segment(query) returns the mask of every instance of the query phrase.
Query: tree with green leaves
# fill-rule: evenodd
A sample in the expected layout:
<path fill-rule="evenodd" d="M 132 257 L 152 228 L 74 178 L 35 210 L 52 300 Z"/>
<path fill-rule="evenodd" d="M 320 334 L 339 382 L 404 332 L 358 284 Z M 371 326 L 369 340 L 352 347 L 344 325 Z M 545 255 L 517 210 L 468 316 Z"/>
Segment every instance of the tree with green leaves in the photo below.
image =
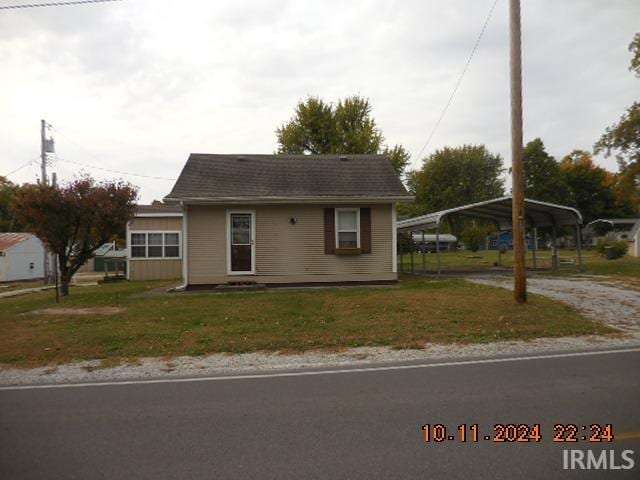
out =
<path fill-rule="evenodd" d="M 629 71 L 634 72 L 636 76 L 640 78 L 640 31 L 634 35 L 634 37 L 628 46 L 628 50 L 632 53 L 632 57 L 630 62 Z"/>
<path fill-rule="evenodd" d="M 43 184 L 22 186 L 12 201 L 12 207 L 18 219 L 37 235 L 50 251 L 57 256 L 61 283 L 61 293 L 64 297 L 69 294 L 69 285 L 72 277 L 77 271 L 93 254 L 101 246 L 126 228 L 126 224 L 134 215 L 137 188 L 127 183 L 116 181 L 97 183 L 90 177 L 82 177 L 60 187 Z"/>
<path fill-rule="evenodd" d="M 407 180 L 410 191 L 416 196 L 415 201 L 407 213 L 417 215 L 499 197 L 504 195 L 504 180 L 500 177 L 504 170 L 501 155 L 490 153 L 484 145 L 465 145 L 461 147 L 445 147 L 435 152 L 423 160 L 423 164 L 420 170 L 410 172 L 407 176 Z"/>
<path fill-rule="evenodd" d="M 640 163 L 640 102 L 634 102 L 619 119 L 618 123 L 607 128 L 605 132 L 594 146 L 594 153 L 598 154 L 602 152 L 608 157 L 614 154 L 618 162 L 621 172 L 631 164 Z"/>
<path fill-rule="evenodd" d="M 278 154 L 387 154 L 398 174 L 402 174 L 410 160 L 410 154 L 400 145 L 389 147 L 384 145 L 384 138 L 374 119 L 371 115 L 372 108 L 368 99 L 356 95 L 339 100 L 337 104 L 327 103 L 317 97 L 309 97 L 303 101 L 299 101 L 295 109 L 293 117 L 286 123 L 277 128 Z"/>
<path fill-rule="evenodd" d="M 546 152 L 544 144 L 540 138 L 528 142 L 524 149 L 524 168 L 525 196 L 528 198 L 552 203 L 565 204 L 569 199 L 569 190 L 559 164 L 554 157 Z"/>
<path fill-rule="evenodd" d="M 560 164 L 561 170 L 570 191 L 570 204 L 578 209 L 581 213 L 586 224 L 587 223 L 598 218 L 606 218 L 624 216 L 628 214 L 629 205 L 621 205 L 616 202 L 615 191 L 615 186 L 617 182 L 617 175 L 594 164 L 591 153 L 581 150 L 575 150 L 561 160 Z"/>
<path fill-rule="evenodd" d="M 618 162 L 620 173 L 620 186 L 617 190 L 618 196 L 626 196 L 626 201 L 635 205 L 634 214 L 640 213 L 640 102 L 636 101 L 624 112 L 617 123 L 608 127 L 594 146 L 594 154 L 604 153 L 606 157 L 614 155 Z M 629 70 L 633 72 L 640 78 L 640 33 L 637 33 L 629 46 L 629 50 L 632 54 Z"/>
<path fill-rule="evenodd" d="M 23 231 L 23 228 L 16 218 L 14 213 L 11 208 L 11 205 L 13 198 L 20 187 L 9 180 L 5 177 L 0 176 L 0 232 L 18 232 Z"/>

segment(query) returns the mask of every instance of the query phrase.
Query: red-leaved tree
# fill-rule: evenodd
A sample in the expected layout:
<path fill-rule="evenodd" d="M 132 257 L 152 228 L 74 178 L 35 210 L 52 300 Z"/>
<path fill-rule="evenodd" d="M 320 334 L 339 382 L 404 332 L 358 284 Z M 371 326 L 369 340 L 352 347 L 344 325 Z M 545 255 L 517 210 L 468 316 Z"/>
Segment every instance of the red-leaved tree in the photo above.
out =
<path fill-rule="evenodd" d="M 61 293 L 64 297 L 69 294 L 69 285 L 72 277 L 77 271 L 92 255 L 94 251 L 117 234 L 125 230 L 127 222 L 133 217 L 138 188 L 122 181 L 113 181 L 97 182 L 90 177 L 84 176 L 60 187 L 45 185 L 26 185 L 19 189 L 13 200 L 12 208 L 20 222 L 37 235 L 50 251 L 57 255 L 61 282 Z"/>

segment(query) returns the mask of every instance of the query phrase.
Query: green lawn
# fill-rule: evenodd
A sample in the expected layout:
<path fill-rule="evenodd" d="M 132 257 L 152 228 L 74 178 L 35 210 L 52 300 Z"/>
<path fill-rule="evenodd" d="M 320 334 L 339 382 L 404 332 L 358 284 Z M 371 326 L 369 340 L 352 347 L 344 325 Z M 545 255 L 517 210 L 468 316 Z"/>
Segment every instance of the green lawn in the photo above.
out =
<path fill-rule="evenodd" d="M 586 319 L 566 305 L 533 295 L 527 305 L 516 305 L 508 290 L 468 283 L 463 280 L 429 280 L 406 276 L 398 287 L 364 288 L 338 288 L 298 291 L 179 294 L 152 296 L 133 295 L 165 285 L 161 282 L 127 282 L 72 288 L 71 296 L 62 300 L 61 307 L 123 306 L 124 312 L 112 315 L 46 315 L 29 313 L 39 309 L 54 307 L 53 292 L 42 292 L 0 300 L 0 364 L 22 367 L 62 363 L 88 359 L 103 359 L 107 362 L 150 356 L 200 355 L 214 352 L 297 351 L 363 346 L 387 345 L 399 348 L 418 348 L 426 342 L 448 343 L 455 342 L 465 343 L 571 335 L 613 333 L 612 329 Z"/>
<path fill-rule="evenodd" d="M 607 260 L 593 250 L 584 250 L 583 254 L 584 274 L 640 277 L 640 258 L 628 256 L 614 260 Z M 463 252 L 441 253 L 440 258 L 442 269 L 452 271 L 470 269 L 491 269 L 498 260 L 498 251 Z M 577 252 L 573 250 L 561 250 L 559 256 L 561 260 L 570 261 L 575 263 L 564 263 L 560 265 L 560 274 L 572 274 L 579 273 Z M 536 264 L 537 268 L 551 269 L 551 252 L 547 250 L 536 251 Z M 435 270 L 437 266 L 437 256 L 433 254 L 425 254 L 426 270 Z M 510 269 L 513 265 L 513 253 L 510 251 L 502 255 L 501 265 Z M 420 272 L 423 268 L 423 254 L 414 254 L 413 263 L 415 271 Z M 402 259 L 405 272 L 411 272 L 411 257 L 405 254 Z M 526 262 L 528 268 L 533 267 L 533 254 L 527 251 Z M 398 256 L 398 264 L 400 269 L 401 262 Z"/>

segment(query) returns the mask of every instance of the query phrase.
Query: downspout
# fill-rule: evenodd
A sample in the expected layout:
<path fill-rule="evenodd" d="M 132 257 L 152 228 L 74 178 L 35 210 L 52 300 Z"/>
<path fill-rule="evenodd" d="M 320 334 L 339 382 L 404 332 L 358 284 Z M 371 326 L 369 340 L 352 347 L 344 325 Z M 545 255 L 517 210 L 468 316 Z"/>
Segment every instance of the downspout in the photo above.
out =
<path fill-rule="evenodd" d="M 130 281 L 130 264 L 131 250 L 130 227 L 130 221 L 128 221 L 126 225 L 126 243 L 127 247 L 126 266 L 126 277 L 127 281 Z M 56 280 L 57 282 L 57 277 Z"/>
<path fill-rule="evenodd" d="M 184 291 L 188 286 L 188 211 L 187 204 L 186 206 L 182 200 L 180 203 L 183 212 L 182 239 L 182 277 L 183 275 L 182 284 L 175 290 Z"/>

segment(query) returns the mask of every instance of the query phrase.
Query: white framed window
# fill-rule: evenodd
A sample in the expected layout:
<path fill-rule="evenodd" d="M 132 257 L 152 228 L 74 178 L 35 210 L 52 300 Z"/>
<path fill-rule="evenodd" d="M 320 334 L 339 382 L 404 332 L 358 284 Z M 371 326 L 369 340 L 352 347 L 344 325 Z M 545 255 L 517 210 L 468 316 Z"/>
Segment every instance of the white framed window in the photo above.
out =
<path fill-rule="evenodd" d="M 178 233 L 164 233 L 164 258 L 178 258 L 180 255 L 180 248 L 179 244 L 180 236 Z"/>
<path fill-rule="evenodd" d="M 162 258 L 163 254 L 163 233 L 147 233 L 147 240 L 148 243 L 147 248 L 147 254 L 148 258 Z"/>
<path fill-rule="evenodd" d="M 143 232 L 135 231 L 130 233 L 130 237 L 129 241 L 130 247 L 130 258 L 135 259 L 179 259 L 181 256 L 181 232 L 147 231 Z"/>
<path fill-rule="evenodd" d="M 146 233 L 131 233 L 130 243 L 131 257 L 134 258 L 146 258 L 147 255 L 146 250 Z"/>
<path fill-rule="evenodd" d="M 360 248 L 360 208 L 335 208 L 336 244 L 336 248 L 354 248 Z"/>

